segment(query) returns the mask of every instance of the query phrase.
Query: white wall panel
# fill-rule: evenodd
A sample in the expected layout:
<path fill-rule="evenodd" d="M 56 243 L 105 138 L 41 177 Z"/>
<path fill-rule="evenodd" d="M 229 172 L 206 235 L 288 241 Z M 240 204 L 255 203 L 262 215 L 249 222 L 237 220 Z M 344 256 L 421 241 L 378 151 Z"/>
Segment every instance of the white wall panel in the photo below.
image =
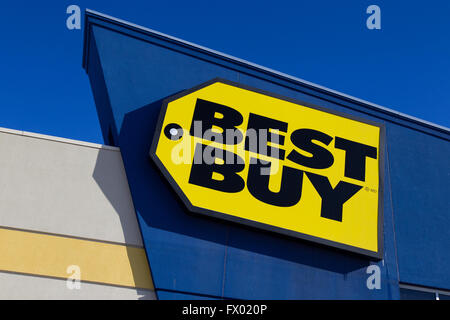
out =
<path fill-rule="evenodd" d="M 4 300 L 21 299 L 21 300 L 34 299 L 40 300 L 45 299 L 60 299 L 64 300 L 87 299 L 109 299 L 132 300 L 138 299 L 145 300 L 152 300 L 156 299 L 154 291 L 110 286 L 104 285 L 81 282 L 80 289 L 68 289 L 66 280 L 55 279 L 49 278 L 0 272 L 0 300 Z"/>

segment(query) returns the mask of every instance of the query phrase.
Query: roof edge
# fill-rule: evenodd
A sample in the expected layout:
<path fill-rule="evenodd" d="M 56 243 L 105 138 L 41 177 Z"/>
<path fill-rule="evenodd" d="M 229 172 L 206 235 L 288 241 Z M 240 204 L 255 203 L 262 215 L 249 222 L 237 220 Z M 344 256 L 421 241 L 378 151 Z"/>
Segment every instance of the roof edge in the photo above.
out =
<path fill-rule="evenodd" d="M 128 28 L 152 36 L 157 36 L 166 40 L 177 43 L 197 51 L 205 52 L 218 58 L 224 59 L 238 64 L 242 66 L 249 67 L 256 70 L 299 85 L 308 87 L 312 89 L 323 93 L 330 94 L 338 98 L 364 106 L 389 115 L 398 117 L 423 125 L 450 135 L 450 128 L 428 121 L 388 108 L 343 93 L 278 71 L 220 52 L 179 38 L 168 35 L 152 29 L 148 28 L 120 19 L 86 8 L 85 13 L 84 38 L 83 49 L 83 57 L 82 66 L 87 71 L 87 64 L 89 36 L 88 30 L 90 22 L 89 17 L 101 19 L 112 24 Z"/>
<path fill-rule="evenodd" d="M 79 140 L 72 139 L 54 136 L 43 134 L 25 131 L 0 127 L 0 134 L 8 134 L 44 140 L 61 143 L 74 145 L 84 147 L 114 151 L 120 151 L 120 147 L 111 146 Z"/>

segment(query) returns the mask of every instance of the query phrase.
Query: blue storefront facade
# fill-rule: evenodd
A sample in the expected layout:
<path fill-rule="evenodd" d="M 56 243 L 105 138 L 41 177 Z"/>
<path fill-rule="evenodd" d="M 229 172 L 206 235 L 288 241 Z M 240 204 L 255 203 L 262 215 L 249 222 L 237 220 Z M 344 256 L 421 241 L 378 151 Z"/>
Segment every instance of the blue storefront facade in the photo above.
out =
<path fill-rule="evenodd" d="M 105 143 L 120 148 L 130 189 L 158 299 L 399 299 L 415 287 L 429 291 L 438 290 L 445 293 L 450 290 L 450 231 L 450 130 L 253 64 L 141 27 L 88 10 L 85 16 L 85 31 L 83 64 L 90 81 Z M 336 112 L 382 124 L 385 129 L 384 155 L 382 185 L 383 191 L 383 255 L 380 260 L 233 223 L 190 214 L 150 158 L 149 153 L 163 100 L 215 78 L 220 78 L 329 109 Z M 381 280 L 379 288 L 368 288 L 367 281 L 371 264 L 379 267 Z"/>

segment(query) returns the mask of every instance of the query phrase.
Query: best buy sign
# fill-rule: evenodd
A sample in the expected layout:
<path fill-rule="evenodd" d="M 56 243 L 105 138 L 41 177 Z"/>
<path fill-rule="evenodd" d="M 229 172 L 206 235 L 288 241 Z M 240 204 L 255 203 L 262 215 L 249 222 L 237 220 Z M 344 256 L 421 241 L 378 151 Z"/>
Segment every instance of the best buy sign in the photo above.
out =
<path fill-rule="evenodd" d="M 376 124 L 297 101 L 291 100 L 225 80 L 215 79 L 164 101 L 150 153 L 152 158 L 184 202 L 190 211 L 313 241 L 379 258 L 382 254 L 382 188 L 381 181 L 383 128 Z"/>

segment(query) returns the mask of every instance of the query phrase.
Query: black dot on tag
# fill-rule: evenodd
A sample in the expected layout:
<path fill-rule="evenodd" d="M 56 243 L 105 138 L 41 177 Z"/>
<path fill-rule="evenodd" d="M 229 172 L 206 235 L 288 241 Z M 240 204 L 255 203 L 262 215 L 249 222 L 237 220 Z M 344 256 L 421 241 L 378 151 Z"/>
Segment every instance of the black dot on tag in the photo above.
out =
<path fill-rule="evenodd" d="M 178 124 L 172 123 L 170 124 L 168 124 L 164 129 L 164 133 L 167 138 L 174 141 L 181 139 L 183 135 L 183 129 Z"/>

